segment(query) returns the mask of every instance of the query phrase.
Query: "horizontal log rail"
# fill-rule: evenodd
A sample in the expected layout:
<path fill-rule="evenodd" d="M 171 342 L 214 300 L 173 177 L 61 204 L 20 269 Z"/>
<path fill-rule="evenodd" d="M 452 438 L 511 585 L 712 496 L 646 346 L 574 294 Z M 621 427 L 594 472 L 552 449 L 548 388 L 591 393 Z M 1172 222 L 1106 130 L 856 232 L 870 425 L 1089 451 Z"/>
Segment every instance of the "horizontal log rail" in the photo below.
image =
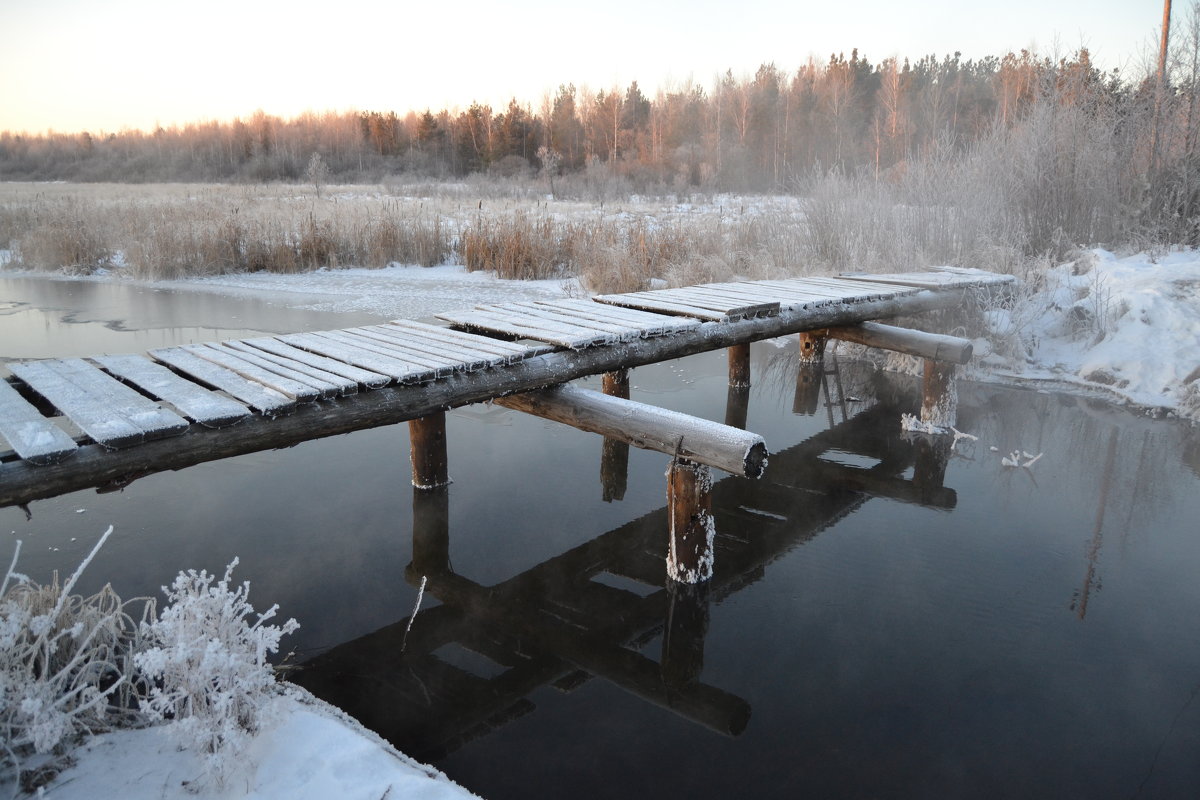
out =
<path fill-rule="evenodd" d="M 766 465 L 767 450 L 762 436 L 715 422 L 570 385 L 561 385 L 546 389 L 498 398 L 493 402 L 499 405 L 611 438 L 641 448 L 676 456 L 720 469 L 735 475 L 752 478 L 760 478 Z"/>
<path fill-rule="evenodd" d="M 966 364 L 972 356 L 973 346 L 970 341 L 959 337 L 932 333 L 867 321 L 853 326 L 839 326 L 828 328 L 827 333 L 829 337 L 859 344 L 893 351 L 913 356 L 959 364 Z"/>

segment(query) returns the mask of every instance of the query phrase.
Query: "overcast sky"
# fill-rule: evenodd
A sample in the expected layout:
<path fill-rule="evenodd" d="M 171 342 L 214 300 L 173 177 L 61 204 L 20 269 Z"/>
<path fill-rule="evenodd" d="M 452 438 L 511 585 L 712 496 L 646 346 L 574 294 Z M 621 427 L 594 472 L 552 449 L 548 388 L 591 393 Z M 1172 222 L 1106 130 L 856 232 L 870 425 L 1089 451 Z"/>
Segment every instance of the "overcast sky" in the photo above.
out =
<path fill-rule="evenodd" d="M 612 0 L 594 4 L 541 0 L 466 0 L 409 2 L 229 0 L 182 3 L 159 0 L 0 0 L 0 131 L 111 131 L 248 115 L 257 109 L 288 117 L 305 110 L 392 110 L 465 107 L 475 100 L 501 110 L 511 96 L 533 105 L 563 82 L 600 90 L 637 80 L 648 97 L 658 88 L 691 79 L 708 90 L 715 76 L 730 68 L 739 78 L 771 60 L 783 71 L 857 47 L 874 64 L 889 56 L 911 57 L 960 51 L 970 59 L 1033 47 L 1041 54 L 1068 54 L 1086 45 L 1101 66 L 1136 74 L 1153 53 L 1162 11 L 1162 0 L 1009 0 L 984 4 L 950 0 L 843 0 L 819 4 L 797 0 L 668 0 Z M 1173 24 L 1181 28 L 1185 5 L 1177 2 Z"/>

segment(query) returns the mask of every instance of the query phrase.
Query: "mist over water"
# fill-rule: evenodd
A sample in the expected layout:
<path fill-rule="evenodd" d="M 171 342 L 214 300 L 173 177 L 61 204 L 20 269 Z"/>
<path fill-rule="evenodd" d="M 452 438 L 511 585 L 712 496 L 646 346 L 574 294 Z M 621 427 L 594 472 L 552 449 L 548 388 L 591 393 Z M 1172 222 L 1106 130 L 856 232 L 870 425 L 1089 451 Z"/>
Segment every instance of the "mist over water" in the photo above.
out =
<path fill-rule="evenodd" d="M 109 523 L 117 529 L 80 584 L 85 593 L 110 581 L 121 596 L 157 595 L 180 568 L 220 570 L 236 555 L 260 611 L 275 603 L 303 626 L 283 646 L 295 650 L 293 679 L 339 704 L 407 751 L 487 797 L 758 796 L 1186 797 L 1200 792 L 1200 646 L 1195 635 L 1200 559 L 1200 436 L 1186 426 L 1136 417 L 1072 397 L 962 384 L 959 428 L 980 438 L 942 454 L 901 436 L 898 416 L 916 403 L 913 383 L 843 363 L 800 397 L 793 342 L 755 344 L 745 427 L 764 436 L 773 456 L 762 481 L 725 478 L 713 490 L 718 536 L 714 584 L 694 594 L 662 587 L 666 456 L 632 449 L 621 499 L 604 502 L 600 437 L 483 404 L 448 413 L 450 487 L 431 503 L 410 488 L 406 425 L 383 427 L 142 478 L 117 493 L 87 491 L 0 511 L 0 539 L 24 541 L 20 570 L 36 580 L 73 569 Z M 256 299 L 153 292 L 126 285 L 7 278 L 0 282 L 0 356 L 7 358 L 129 352 L 185 342 L 362 324 L 380 318 L 298 310 Z M 718 421 L 729 413 L 725 355 L 715 352 L 632 371 L 632 399 Z M 1029 470 L 1002 468 L 1000 458 L 1015 450 L 1043 457 Z M 429 579 L 421 609 L 407 631 L 421 577 Z"/>

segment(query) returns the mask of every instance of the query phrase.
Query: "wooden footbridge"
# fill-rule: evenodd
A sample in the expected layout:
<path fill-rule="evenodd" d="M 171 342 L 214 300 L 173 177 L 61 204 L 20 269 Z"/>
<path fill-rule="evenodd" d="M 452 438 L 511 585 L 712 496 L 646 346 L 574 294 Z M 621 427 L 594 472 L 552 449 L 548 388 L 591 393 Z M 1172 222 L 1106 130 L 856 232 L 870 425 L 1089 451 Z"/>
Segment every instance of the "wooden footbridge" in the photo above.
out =
<path fill-rule="evenodd" d="M 689 583 L 711 575 L 711 550 L 702 547 L 710 521 L 705 509 L 710 466 L 752 478 L 761 475 L 766 461 L 765 443 L 753 433 L 628 401 L 627 369 L 709 350 L 729 348 L 731 386 L 750 383 L 749 342 L 789 334 L 801 334 L 801 358 L 819 363 L 827 337 L 897 350 L 927 359 L 921 418 L 932 425 L 952 424 L 952 367 L 969 359 L 972 347 L 965 340 L 876 324 L 873 320 L 961 306 L 974 295 L 1002 290 L 1013 278 L 982 271 L 946 268 L 927 272 L 729 283 L 554 301 L 489 305 L 438 315 L 439 325 L 405 320 L 350 329 L 187 345 L 132 354 L 6 363 L 13 377 L 0 382 L 0 506 L 19 504 L 88 487 L 117 488 L 143 475 L 365 428 L 410 421 L 414 486 L 428 488 L 447 483 L 444 410 L 490 400 L 672 456 L 671 495 L 677 498 L 672 543 L 699 540 L 672 568 L 672 576 Z M 605 373 L 604 394 L 570 386 L 567 381 Z"/>

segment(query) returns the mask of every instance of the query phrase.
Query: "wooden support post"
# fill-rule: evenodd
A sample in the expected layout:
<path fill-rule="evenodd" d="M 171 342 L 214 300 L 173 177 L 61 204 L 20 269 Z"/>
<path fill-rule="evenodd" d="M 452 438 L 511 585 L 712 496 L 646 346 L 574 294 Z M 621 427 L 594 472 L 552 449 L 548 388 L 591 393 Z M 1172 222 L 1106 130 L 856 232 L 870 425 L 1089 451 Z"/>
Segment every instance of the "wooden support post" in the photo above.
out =
<path fill-rule="evenodd" d="M 728 388 L 725 421 L 727 426 L 744 430 L 747 426 L 750 386 L 736 386 L 731 384 Z"/>
<path fill-rule="evenodd" d="M 926 359 L 924 363 L 924 374 L 922 386 L 922 401 L 920 415 L 921 422 L 936 427 L 947 433 L 956 424 L 957 393 L 954 381 L 955 365 L 951 363 Z"/>
<path fill-rule="evenodd" d="M 412 506 L 413 518 L 412 541 L 413 554 L 412 567 L 419 575 L 441 574 L 450 570 L 449 549 L 449 490 L 445 485 L 431 489 L 421 489 L 414 486 Z"/>
<path fill-rule="evenodd" d="M 445 412 L 438 412 L 430 415 L 409 421 L 410 447 L 413 486 L 421 490 L 428 490 L 449 484 L 446 441 Z"/>
<path fill-rule="evenodd" d="M 734 387 L 749 387 L 751 383 L 750 350 L 750 343 L 746 342 L 727 347 L 729 370 L 729 386 Z"/>
<path fill-rule="evenodd" d="M 630 396 L 629 370 L 625 369 L 617 370 L 603 373 L 602 378 L 602 392 L 606 395 L 628 400 Z"/>
<path fill-rule="evenodd" d="M 698 684 L 703 667 L 705 639 L 709 624 L 709 585 L 668 582 L 669 604 L 663 631 L 662 652 L 660 666 L 664 683 L 668 688 L 676 689 Z"/>
<path fill-rule="evenodd" d="M 799 333 L 799 360 L 801 365 L 810 364 L 823 364 L 825 347 L 828 336 L 826 330 L 814 330 Z"/>
<path fill-rule="evenodd" d="M 629 443 L 606 436 L 602 442 L 601 469 L 602 499 L 605 503 L 622 500 L 626 491 L 628 478 Z M 626 400 L 630 398 L 629 371 L 624 369 L 604 373 L 602 377 L 602 392 L 606 395 Z"/>
<path fill-rule="evenodd" d="M 497 398 L 494 402 L 499 405 L 559 422 L 626 442 L 634 446 L 674 455 L 745 477 L 758 478 L 765 469 L 767 453 L 762 436 L 684 414 L 606 395 L 571 385 L 560 385 L 546 389 Z"/>
<path fill-rule="evenodd" d="M 713 573 L 715 527 L 711 511 L 711 495 L 712 479 L 711 472 L 706 466 L 684 459 L 673 459 L 667 472 L 668 486 L 669 543 L 667 561 L 668 578 L 680 583 L 696 584 L 710 580 Z"/>

